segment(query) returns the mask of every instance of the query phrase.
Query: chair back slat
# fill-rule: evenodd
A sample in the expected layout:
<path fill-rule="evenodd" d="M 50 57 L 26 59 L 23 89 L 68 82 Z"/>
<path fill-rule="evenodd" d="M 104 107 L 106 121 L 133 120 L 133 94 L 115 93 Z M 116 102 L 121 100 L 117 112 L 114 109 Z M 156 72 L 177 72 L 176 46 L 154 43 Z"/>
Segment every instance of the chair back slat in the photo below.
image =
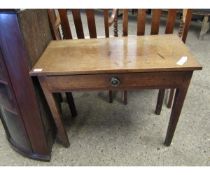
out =
<path fill-rule="evenodd" d="M 87 20 L 88 26 L 90 37 L 91 38 L 97 38 L 96 28 L 95 19 L 94 10 L 92 9 L 86 9 Z"/>
<path fill-rule="evenodd" d="M 78 9 L 72 9 L 72 14 L 75 26 L 76 32 L 78 39 L 83 39 L 84 37 L 84 35 L 82 23 L 80 12 L 80 10 Z"/>
<path fill-rule="evenodd" d="M 118 37 L 118 14 L 119 10 L 116 10 L 116 15 L 114 19 L 114 26 L 113 24 L 114 36 L 117 37 Z"/>
<path fill-rule="evenodd" d="M 165 32 L 166 34 L 170 34 L 173 33 L 175 23 L 176 19 L 176 14 L 177 10 L 175 9 L 171 9 L 169 10 L 168 11 L 168 16 L 166 26 Z"/>
<path fill-rule="evenodd" d="M 184 24 L 182 36 L 182 40 L 185 44 L 187 36 L 189 28 L 191 22 L 192 14 L 192 10 L 190 9 L 188 9 L 184 20 Z"/>
<path fill-rule="evenodd" d="M 124 9 L 123 12 L 123 36 L 127 36 L 128 34 L 128 9 Z"/>
<path fill-rule="evenodd" d="M 61 35 L 59 30 L 60 18 L 57 17 L 54 9 L 49 9 L 48 12 L 49 21 L 51 33 L 52 33 L 52 36 L 54 40 L 59 40 L 61 39 Z"/>
<path fill-rule="evenodd" d="M 60 19 L 56 18 L 55 10 L 48 10 L 49 19 L 54 40 L 55 39 L 61 39 L 60 30 L 57 24 L 59 20 L 60 21 L 62 33 L 63 33 L 63 39 L 72 39 L 71 29 L 68 20 L 67 13 L 67 9 L 59 9 Z M 78 39 L 84 38 L 84 30 L 83 25 L 81 18 L 81 14 L 79 9 L 72 9 L 72 14 Z M 97 38 L 97 36 L 94 9 L 86 9 L 87 22 L 90 36 L 90 38 Z M 185 43 L 190 24 L 192 15 L 192 11 L 188 9 L 189 10 L 185 10 L 184 17 L 182 21 L 183 30 L 179 31 L 179 35 Z M 144 35 L 146 26 L 146 9 L 138 9 L 137 16 L 137 35 Z M 178 10 L 174 9 L 169 9 L 167 19 L 165 30 L 165 34 L 169 34 L 173 33 L 176 20 L 176 15 L 177 17 Z M 161 14 L 162 10 L 160 9 L 152 9 L 151 32 L 152 35 L 159 33 L 160 21 Z M 105 37 L 109 37 L 110 33 L 109 32 L 110 23 L 111 19 L 108 8 L 103 10 L 104 20 L 104 25 Z M 123 15 L 122 28 L 123 36 L 128 36 L 128 9 L 123 9 Z M 114 36 L 117 36 L 116 27 L 117 29 L 117 15 L 114 19 Z M 113 19 L 112 22 L 113 24 Z"/>
<path fill-rule="evenodd" d="M 158 34 L 159 32 L 159 26 L 160 22 L 161 10 L 159 9 L 155 9 L 153 10 L 152 11 L 152 18 L 151 31 L 151 35 Z"/>
<path fill-rule="evenodd" d="M 138 36 L 146 34 L 145 33 L 145 21 L 146 13 L 146 9 L 138 9 L 137 20 L 137 34 Z"/>
<path fill-rule="evenodd" d="M 104 9 L 104 23 L 105 31 L 105 35 L 108 39 L 109 35 L 109 10 L 108 9 Z"/>
<path fill-rule="evenodd" d="M 61 23 L 63 35 L 63 39 L 72 39 L 72 36 L 70 27 L 67 14 L 67 10 L 65 9 L 59 9 L 58 12 L 59 10 L 60 20 L 61 18 Z"/>

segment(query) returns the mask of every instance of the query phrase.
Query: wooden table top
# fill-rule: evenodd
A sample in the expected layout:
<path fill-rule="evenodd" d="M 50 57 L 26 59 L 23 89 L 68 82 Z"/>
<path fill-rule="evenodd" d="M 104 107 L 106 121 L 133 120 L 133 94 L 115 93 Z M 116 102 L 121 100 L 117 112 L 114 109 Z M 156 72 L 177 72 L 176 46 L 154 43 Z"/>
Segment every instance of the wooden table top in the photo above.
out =
<path fill-rule="evenodd" d="M 165 35 L 158 35 L 138 36 L 118 37 L 99 39 L 91 39 L 67 40 L 51 41 L 46 49 L 29 74 L 38 76 L 45 75 L 60 75 L 83 74 L 108 73 L 146 72 L 165 71 L 185 71 L 202 69 L 201 65 L 199 64 L 186 46 L 177 35 L 169 34 Z"/>

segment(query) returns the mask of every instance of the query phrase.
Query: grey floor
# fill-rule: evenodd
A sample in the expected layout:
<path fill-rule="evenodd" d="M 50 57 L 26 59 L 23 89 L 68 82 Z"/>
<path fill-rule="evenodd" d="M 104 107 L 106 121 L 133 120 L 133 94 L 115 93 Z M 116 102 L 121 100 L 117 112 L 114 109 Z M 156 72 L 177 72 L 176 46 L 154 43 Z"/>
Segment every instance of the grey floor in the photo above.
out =
<path fill-rule="evenodd" d="M 160 117 L 154 114 L 155 105 L 156 105 L 157 90 L 149 90 L 133 91 L 128 93 L 128 106 L 123 105 L 121 100 L 122 92 L 116 93 L 113 104 L 107 103 L 107 92 L 94 92 L 74 93 L 75 100 L 78 112 L 78 117 L 65 125 L 66 126 L 71 144 L 70 148 L 65 148 L 56 143 L 53 146 L 51 162 L 43 162 L 31 160 L 20 155 L 11 149 L 6 139 L 2 125 L 0 123 L 0 165 L 181 165 L 210 165 L 210 88 L 210 33 L 207 33 L 202 40 L 198 40 L 200 26 L 200 22 L 193 22 L 190 28 L 186 44 L 197 58 L 199 62 L 203 65 L 203 70 L 194 73 L 181 115 L 175 134 L 172 145 L 168 148 L 163 145 L 170 113 L 164 104 Z M 99 14 L 96 20 L 98 28 L 97 33 L 104 36 L 103 25 L 99 25 L 103 20 Z M 129 34 L 136 34 L 136 25 L 133 18 L 129 24 Z M 66 104 L 63 105 L 66 116 L 70 115 Z M 163 34 L 164 29 L 162 26 L 160 30 Z M 149 25 L 147 25 L 147 33 L 149 33 Z M 164 25 L 165 21 L 163 18 L 162 22 Z M 119 26 L 121 29 L 121 20 Z M 71 23 L 73 18 L 70 18 Z M 88 34 L 86 29 L 86 35 Z"/>

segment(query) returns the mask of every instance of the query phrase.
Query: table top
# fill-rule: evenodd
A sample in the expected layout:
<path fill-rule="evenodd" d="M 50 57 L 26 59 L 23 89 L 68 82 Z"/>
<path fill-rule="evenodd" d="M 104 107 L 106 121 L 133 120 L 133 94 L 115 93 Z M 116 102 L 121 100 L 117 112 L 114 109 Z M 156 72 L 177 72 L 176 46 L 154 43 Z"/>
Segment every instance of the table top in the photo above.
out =
<path fill-rule="evenodd" d="M 134 36 L 122 37 L 118 37 L 95 39 L 64 40 L 55 41 L 51 41 L 46 49 L 31 71 L 30 70 L 30 75 L 34 76 L 51 75 L 60 75 L 83 74 L 110 73 L 146 72 L 165 71 L 189 71 L 202 69 L 201 65 L 196 60 L 187 47 L 177 35 L 169 34 L 163 35 Z"/>

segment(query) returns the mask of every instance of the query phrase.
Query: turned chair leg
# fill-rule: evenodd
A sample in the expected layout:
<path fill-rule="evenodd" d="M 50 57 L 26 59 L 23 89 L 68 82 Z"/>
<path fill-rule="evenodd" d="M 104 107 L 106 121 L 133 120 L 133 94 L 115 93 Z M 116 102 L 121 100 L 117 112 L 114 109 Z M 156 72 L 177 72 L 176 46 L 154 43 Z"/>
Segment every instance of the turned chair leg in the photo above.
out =
<path fill-rule="evenodd" d="M 174 95 L 175 89 L 170 89 L 169 100 L 168 98 L 167 107 L 170 108 L 172 107 L 172 105 Z"/>
<path fill-rule="evenodd" d="M 109 91 L 109 103 L 112 103 L 113 101 L 113 96 L 112 91 Z"/>
<path fill-rule="evenodd" d="M 74 101 L 73 97 L 71 92 L 67 92 L 66 95 L 67 100 L 72 116 L 72 117 L 76 117 L 77 116 L 77 112 Z"/>
<path fill-rule="evenodd" d="M 162 108 L 164 97 L 165 93 L 165 89 L 159 89 L 158 97 L 157 102 L 155 113 L 158 115 L 160 115 Z"/>
<path fill-rule="evenodd" d="M 123 94 L 123 101 L 124 105 L 127 105 L 127 91 L 124 91 Z"/>

